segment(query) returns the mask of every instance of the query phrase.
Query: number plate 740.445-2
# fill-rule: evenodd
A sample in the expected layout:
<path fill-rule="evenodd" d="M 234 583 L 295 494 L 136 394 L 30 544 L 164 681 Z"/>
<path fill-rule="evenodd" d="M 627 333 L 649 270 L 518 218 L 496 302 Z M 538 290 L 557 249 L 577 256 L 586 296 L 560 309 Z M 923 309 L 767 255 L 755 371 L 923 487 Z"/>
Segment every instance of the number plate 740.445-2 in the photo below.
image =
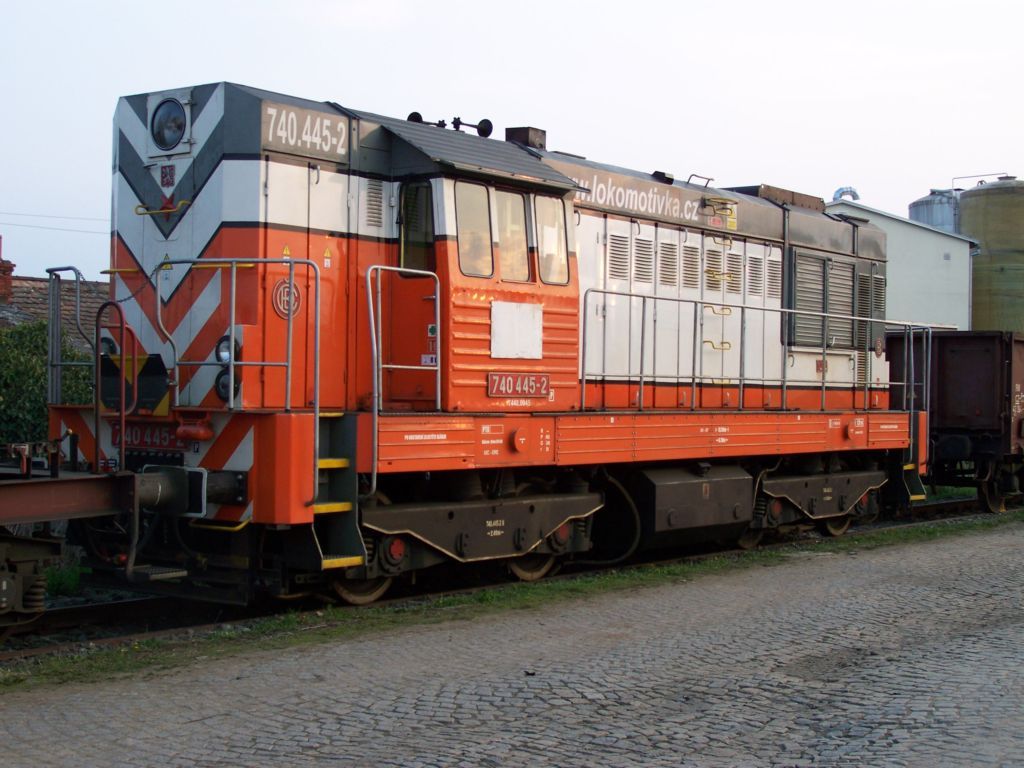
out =
<path fill-rule="evenodd" d="M 550 377 L 546 374 L 522 373 L 498 373 L 490 372 L 487 377 L 488 397 L 540 397 L 547 398 L 550 390 Z"/>

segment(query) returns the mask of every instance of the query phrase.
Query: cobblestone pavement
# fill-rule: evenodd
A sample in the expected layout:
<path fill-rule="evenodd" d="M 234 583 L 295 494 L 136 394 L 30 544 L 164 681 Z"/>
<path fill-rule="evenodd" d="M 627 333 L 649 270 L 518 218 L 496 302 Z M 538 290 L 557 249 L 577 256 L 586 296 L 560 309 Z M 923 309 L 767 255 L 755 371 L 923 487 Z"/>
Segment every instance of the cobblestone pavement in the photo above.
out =
<path fill-rule="evenodd" d="M 1024 525 L 994 532 L 851 554 L 807 554 L 788 564 L 701 578 L 694 582 L 599 596 L 540 610 L 515 611 L 470 621 L 403 629 L 377 636 L 271 653 L 261 652 L 216 663 L 199 660 L 185 669 L 103 684 L 73 685 L 5 694 L 0 701 L 0 742 L 5 765 L 202 766 L 379 766 L 862 766 L 1024 766 Z"/>

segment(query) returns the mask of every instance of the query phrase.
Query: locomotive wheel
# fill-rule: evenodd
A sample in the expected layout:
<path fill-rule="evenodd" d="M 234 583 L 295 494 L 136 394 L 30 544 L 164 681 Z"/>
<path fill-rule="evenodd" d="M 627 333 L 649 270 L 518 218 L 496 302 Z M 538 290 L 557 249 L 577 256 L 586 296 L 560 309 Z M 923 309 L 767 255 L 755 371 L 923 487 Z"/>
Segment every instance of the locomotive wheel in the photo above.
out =
<path fill-rule="evenodd" d="M 869 525 L 878 521 L 881 515 L 880 505 L 877 499 L 873 495 L 869 495 L 868 500 L 866 504 L 858 500 L 854 510 L 854 518 L 859 525 Z"/>
<path fill-rule="evenodd" d="M 552 571 L 556 560 L 555 555 L 535 554 L 527 554 L 508 561 L 507 566 L 509 571 L 518 579 L 525 582 L 537 581 Z"/>
<path fill-rule="evenodd" d="M 838 537 L 843 535 L 850 527 L 853 518 L 849 515 L 828 518 L 818 521 L 819 531 L 824 535 L 832 537 Z"/>
<path fill-rule="evenodd" d="M 760 543 L 763 538 L 766 528 L 756 528 L 748 527 L 736 541 L 737 546 L 744 550 L 750 550 L 756 548 Z"/>
<path fill-rule="evenodd" d="M 979 490 L 979 497 L 986 510 L 992 513 L 997 514 L 1006 512 L 1006 497 L 999 492 L 996 480 L 990 480 L 981 484 Z"/>
<path fill-rule="evenodd" d="M 392 577 L 379 577 L 374 579 L 354 580 L 336 579 L 332 581 L 331 585 L 336 594 L 346 603 L 355 606 L 366 605 L 376 601 L 385 594 L 392 582 Z"/>
<path fill-rule="evenodd" d="M 528 582 L 536 581 L 542 578 L 552 571 L 556 562 L 556 555 L 534 553 L 514 558 L 507 561 L 507 567 L 510 573 L 521 581 Z M 550 483 L 540 478 L 532 478 L 518 484 L 516 488 L 516 495 L 520 496 L 550 492 Z"/>

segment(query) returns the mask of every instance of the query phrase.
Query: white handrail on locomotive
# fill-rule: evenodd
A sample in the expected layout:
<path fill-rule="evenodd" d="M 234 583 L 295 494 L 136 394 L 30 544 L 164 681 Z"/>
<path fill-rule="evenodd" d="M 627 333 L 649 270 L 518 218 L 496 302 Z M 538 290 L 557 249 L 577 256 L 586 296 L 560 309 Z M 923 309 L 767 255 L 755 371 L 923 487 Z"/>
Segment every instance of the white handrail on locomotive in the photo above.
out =
<path fill-rule="evenodd" d="M 61 310 L 62 302 L 62 280 L 60 272 L 72 272 L 75 280 L 75 323 L 79 333 L 95 356 L 95 349 L 93 341 L 83 329 L 81 321 L 81 287 L 84 277 L 78 267 L 70 266 L 47 268 L 48 280 L 48 318 L 49 322 L 48 335 L 48 402 L 53 403 L 62 403 L 62 379 L 61 372 L 64 367 L 77 367 L 93 366 L 93 361 L 64 360 L 62 340 L 63 335 Z"/>
<path fill-rule="evenodd" d="M 177 265 L 230 266 L 229 305 L 228 411 L 241 413 L 245 407 L 235 407 L 235 366 L 270 367 L 285 367 L 285 390 L 283 411 L 291 412 L 291 391 L 293 356 L 293 329 L 295 312 L 289 307 L 287 312 L 286 357 L 285 361 L 241 361 L 235 359 L 236 340 L 237 286 L 237 271 L 239 267 L 250 268 L 256 265 L 288 264 L 288 296 L 295 297 L 295 266 L 303 266 L 313 274 L 314 283 L 313 408 L 313 491 L 305 506 L 313 506 L 317 501 L 319 490 L 319 431 L 320 409 L 320 270 L 316 262 L 306 259 L 276 258 L 243 259 L 237 258 L 204 258 L 200 259 L 171 259 L 163 261 L 151 272 L 151 277 L 161 270 Z M 203 367 L 224 365 L 217 361 L 180 360 L 173 337 L 162 322 L 159 280 L 155 280 L 156 324 L 171 346 L 175 407 L 180 403 L 179 366 Z"/>
<path fill-rule="evenodd" d="M 789 317 L 803 316 L 820 319 L 823 327 L 821 395 L 821 408 L 825 409 L 827 355 L 831 348 L 824 330 L 830 320 L 898 327 L 911 342 L 921 333 L 925 360 L 920 383 L 916 379 L 914 361 L 914 343 L 904 344 L 904 370 L 908 371 L 908 381 L 888 382 L 878 388 L 887 389 L 896 384 L 903 385 L 903 410 L 914 410 L 916 386 L 922 386 L 923 411 L 929 410 L 929 388 L 926 383 L 930 370 L 931 332 L 944 326 L 789 308 L 755 306 L 742 303 L 712 302 L 701 299 L 652 296 L 628 292 L 591 288 L 584 293 L 581 356 L 581 378 L 584 385 L 588 379 L 604 379 L 610 376 L 605 370 L 593 371 L 587 369 L 588 331 L 589 310 L 592 295 L 623 297 L 631 303 L 638 298 L 641 302 L 641 315 L 639 369 L 635 374 L 631 364 L 626 379 L 638 379 L 637 411 L 644 411 L 644 391 L 647 378 L 664 378 L 691 382 L 690 410 L 696 410 L 696 390 L 698 382 L 715 381 L 725 378 L 736 381 L 739 388 L 739 409 L 743 410 L 743 390 L 748 383 L 780 383 L 782 390 L 781 408 L 785 411 L 787 404 L 787 385 L 792 384 L 819 384 L 817 380 L 789 379 L 787 372 L 787 355 L 782 356 L 780 378 L 748 377 L 745 370 L 746 315 L 748 311 L 770 312 Z M 689 375 L 664 376 L 646 373 L 648 300 L 656 307 L 659 301 L 678 305 L 690 303 L 693 307 L 692 367 Z M 739 377 L 703 376 L 703 359 L 700 366 L 702 373 L 697 373 L 697 350 L 702 348 L 705 342 L 700 314 L 702 308 L 741 310 L 739 357 Z M 865 358 L 868 366 L 864 376 L 864 400 L 862 410 L 869 409 L 867 394 L 870 388 L 871 362 L 869 334 L 865 334 Z M 586 385 L 581 390 L 581 411 L 586 409 Z M 632 360 L 633 335 L 630 334 L 627 359 Z M 833 383 L 857 385 L 857 374 L 848 382 L 842 379 Z"/>
<path fill-rule="evenodd" d="M 435 272 L 382 265 L 372 265 L 366 271 L 366 289 L 371 349 L 372 390 L 371 467 L 370 487 L 362 497 L 369 498 L 376 493 L 378 480 L 379 416 L 382 409 L 382 380 L 383 370 L 435 370 L 435 411 L 441 411 L 441 372 L 440 295 L 440 280 Z M 434 364 L 415 366 L 385 363 L 381 360 L 383 331 L 382 292 L 382 276 L 384 272 L 415 279 L 431 279 L 434 283 L 434 295 L 427 297 L 434 302 L 435 349 Z M 381 321 L 378 327 L 377 316 Z"/>

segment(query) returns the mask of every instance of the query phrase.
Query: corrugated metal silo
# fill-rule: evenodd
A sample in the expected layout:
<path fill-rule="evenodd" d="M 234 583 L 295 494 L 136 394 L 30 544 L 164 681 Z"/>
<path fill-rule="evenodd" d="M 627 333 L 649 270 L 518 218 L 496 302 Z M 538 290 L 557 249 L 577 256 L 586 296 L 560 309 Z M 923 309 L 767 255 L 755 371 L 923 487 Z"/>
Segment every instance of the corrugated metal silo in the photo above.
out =
<path fill-rule="evenodd" d="M 911 203 L 909 207 L 909 218 L 913 221 L 928 225 L 953 234 L 958 234 L 959 206 L 960 189 L 931 189 L 930 194 Z"/>
<path fill-rule="evenodd" d="M 960 231 L 979 242 L 979 248 L 973 259 L 973 284 L 972 329 L 1024 332 L 1024 182 L 1012 176 L 1002 176 L 995 182 L 982 184 L 960 195 Z"/>

